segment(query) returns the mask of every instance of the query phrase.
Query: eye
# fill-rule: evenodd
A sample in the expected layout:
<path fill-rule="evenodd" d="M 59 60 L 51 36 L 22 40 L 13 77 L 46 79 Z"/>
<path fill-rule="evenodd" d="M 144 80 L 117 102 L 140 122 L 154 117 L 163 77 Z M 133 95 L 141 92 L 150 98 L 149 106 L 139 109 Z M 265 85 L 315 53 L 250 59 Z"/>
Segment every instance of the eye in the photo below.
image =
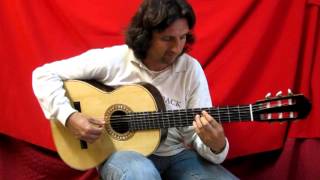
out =
<path fill-rule="evenodd" d="M 180 37 L 180 40 L 185 40 L 187 36 L 188 35 L 184 35 Z"/>
<path fill-rule="evenodd" d="M 162 35 L 161 40 L 166 41 L 171 41 L 172 38 L 169 36 L 163 36 Z"/>

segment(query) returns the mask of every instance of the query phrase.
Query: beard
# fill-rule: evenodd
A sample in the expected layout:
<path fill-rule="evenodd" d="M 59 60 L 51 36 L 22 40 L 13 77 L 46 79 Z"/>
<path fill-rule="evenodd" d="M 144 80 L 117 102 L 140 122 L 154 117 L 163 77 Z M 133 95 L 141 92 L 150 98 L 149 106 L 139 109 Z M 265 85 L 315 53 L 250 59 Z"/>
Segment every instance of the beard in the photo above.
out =
<path fill-rule="evenodd" d="M 168 53 L 165 54 L 162 58 L 161 62 L 164 64 L 170 65 L 174 63 L 183 53 L 182 51 L 180 54 L 168 52 Z"/>

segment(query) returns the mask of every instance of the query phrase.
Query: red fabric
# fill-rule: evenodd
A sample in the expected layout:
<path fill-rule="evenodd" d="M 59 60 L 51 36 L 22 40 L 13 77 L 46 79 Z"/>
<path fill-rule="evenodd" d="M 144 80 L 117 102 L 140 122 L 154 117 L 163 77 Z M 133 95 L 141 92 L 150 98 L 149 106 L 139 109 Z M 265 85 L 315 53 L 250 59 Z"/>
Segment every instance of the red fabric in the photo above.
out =
<path fill-rule="evenodd" d="M 241 179 L 250 180 L 264 179 L 283 180 L 285 179 L 296 180 L 306 179 L 311 180 L 316 180 L 320 179 L 320 166 L 317 165 L 320 160 L 318 153 L 320 146 L 320 139 L 292 139 L 290 138 L 286 140 L 283 150 L 257 154 L 233 159 L 226 162 L 222 165 L 234 174 Z M 0 135 L 0 180 L 25 179 L 30 179 L 34 180 L 39 179 L 54 180 L 58 179 L 81 180 L 90 180 L 99 179 L 96 169 L 92 169 L 84 172 L 74 170 L 65 165 L 59 157 L 56 152 L 45 149 L 4 135 Z"/>
<path fill-rule="evenodd" d="M 241 179 L 248 180 L 303 180 L 301 179 L 310 180 L 316 180 L 320 179 L 320 167 L 317 165 L 320 160 L 319 152 L 320 144 L 320 139 L 298 139 L 288 138 L 284 145 L 283 150 L 257 154 L 233 159 L 224 163 L 224 167 L 225 167 L 232 172 Z"/>
<path fill-rule="evenodd" d="M 319 43 L 319 1 L 290 0 L 261 1 L 257 0 L 205 1 L 190 0 L 195 9 L 197 16 L 197 23 L 195 31 L 197 42 L 191 52 L 202 64 L 208 79 L 213 99 L 214 105 L 224 105 L 250 103 L 262 98 L 269 92 L 273 94 L 280 90 L 286 92 L 286 88 L 290 88 L 295 92 L 301 92 L 307 95 L 313 103 L 313 109 L 309 117 L 305 120 L 294 122 L 289 127 L 287 123 L 233 123 L 224 125 L 226 133 L 229 138 L 231 146 L 229 158 L 268 150 L 277 149 L 283 146 L 288 128 L 290 137 L 320 137 L 319 106 L 319 70 L 320 66 Z M 125 1 L 116 1 L 96 0 L 92 1 L 58 0 L 37 1 L 25 0 L 12 0 L 8 1 L 0 1 L 0 58 L 3 62 L 0 76 L 2 84 L 0 90 L 2 97 L 0 105 L 1 113 L 0 132 L 51 149 L 55 149 L 51 137 L 49 123 L 45 119 L 36 100 L 33 95 L 31 85 L 31 73 L 34 68 L 44 63 L 72 56 L 91 48 L 103 47 L 115 44 L 123 43 L 123 32 L 133 14 L 141 1 L 137 0 Z"/>
<path fill-rule="evenodd" d="M 39 179 L 54 180 L 60 179 L 77 180 L 98 180 L 98 174 L 96 169 L 92 169 L 87 171 L 78 171 L 70 168 L 61 160 L 56 152 L 48 150 L 32 144 L 3 135 L 0 134 L 0 180 L 19 180 L 26 179 L 35 180 Z"/>
<path fill-rule="evenodd" d="M 304 20 L 303 38 L 302 39 L 300 53 L 299 69 L 296 80 L 297 84 L 300 90 L 304 92 L 309 96 L 312 101 L 313 110 L 311 112 L 306 121 L 297 122 L 291 125 L 289 133 L 289 137 L 319 137 L 320 133 L 320 124 L 319 126 L 320 118 L 320 94 L 319 96 L 320 88 L 320 24 L 320 1 L 310 0 L 310 4 L 307 5 Z"/>

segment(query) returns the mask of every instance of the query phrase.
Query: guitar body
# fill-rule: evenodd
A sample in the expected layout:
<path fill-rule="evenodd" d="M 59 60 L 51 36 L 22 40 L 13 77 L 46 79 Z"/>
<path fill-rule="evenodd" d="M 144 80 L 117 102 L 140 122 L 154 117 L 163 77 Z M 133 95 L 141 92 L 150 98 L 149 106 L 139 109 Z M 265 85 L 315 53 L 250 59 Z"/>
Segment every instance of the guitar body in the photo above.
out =
<path fill-rule="evenodd" d="M 67 128 L 62 125 L 59 121 L 55 120 L 51 121 L 51 127 L 55 145 L 60 156 L 64 162 L 73 168 L 80 170 L 85 170 L 97 166 L 109 157 L 113 152 L 125 150 L 128 151 L 135 151 L 145 155 L 149 155 L 155 151 L 160 142 L 161 136 L 160 130 L 149 130 L 132 132 L 120 130 L 118 132 L 113 129 L 111 125 L 110 118 L 113 114 L 122 114 L 129 112 L 158 111 L 160 107 L 158 105 L 164 106 L 161 102 L 156 102 L 161 99 L 161 95 L 151 87 L 151 91 L 149 85 L 134 85 L 122 86 L 110 92 L 104 90 L 83 81 L 73 80 L 63 82 L 68 96 L 72 103 L 77 103 L 81 108 L 81 112 L 95 118 L 103 118 L 106 122 L 105 130 L 98 140 L 91 144 L 88 143 L 86 148 L 81 147 L 80 140 L 74 137 Z"/>

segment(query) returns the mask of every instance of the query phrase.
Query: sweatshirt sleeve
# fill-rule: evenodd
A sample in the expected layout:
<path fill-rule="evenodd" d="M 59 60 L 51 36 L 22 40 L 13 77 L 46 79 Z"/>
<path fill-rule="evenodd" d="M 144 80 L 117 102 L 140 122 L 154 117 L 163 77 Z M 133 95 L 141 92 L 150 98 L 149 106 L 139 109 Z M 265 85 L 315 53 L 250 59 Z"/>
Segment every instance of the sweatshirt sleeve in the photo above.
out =
<path fill-rule="evenodd" d="M 188 94 L 189 99 L 187 104 L 188 108 L 212 107 L 212 104 L 209 90 L 207 80 L 203 71 L 199 63 L 197 61 L 195 67 L 192 72 L 188 74 L 192 75 L 189 77 L 191 85 L 191 90 L 189 96 Z M 187 136 L 192 136 L 192 142 L 193 148 L 195 148 L 198 153 L 204 158 L 208 160 L 213 163 L 217 164 L 222 163 L 225 159 L 228 153 L 229 149 L 229 144 L 227 138 L 226 139 L 226 145 L 223 151 L 218 154 L 213 153 L 208 146 L 205 145 L 200 138 L 195 132 L 192 126 L 193 132 L 192 130 L 192 135 L 190 133 L 186 133 Z"/>
<path fill-rule="evenodd" d="M 63 87 L 63 81 L 70 79 L 101 79 L 106 77 L 108 72 L 105 58 L 109 52 L 102 49 L 93 49 L 95 50 L 90 50 L 82 54 L 68 59 L 57 61 L 50 63 L 46 64 L 35 69 L 32 74 L 32 85 L 34 93 L 39 102 L 44 114 L 47 119 L 56 119 L 60 121 L 64 126 L 67 119 L 72 113 L 77 111 L 71 106 L 69 99 L 65 95 L 65 91 Z"/>

